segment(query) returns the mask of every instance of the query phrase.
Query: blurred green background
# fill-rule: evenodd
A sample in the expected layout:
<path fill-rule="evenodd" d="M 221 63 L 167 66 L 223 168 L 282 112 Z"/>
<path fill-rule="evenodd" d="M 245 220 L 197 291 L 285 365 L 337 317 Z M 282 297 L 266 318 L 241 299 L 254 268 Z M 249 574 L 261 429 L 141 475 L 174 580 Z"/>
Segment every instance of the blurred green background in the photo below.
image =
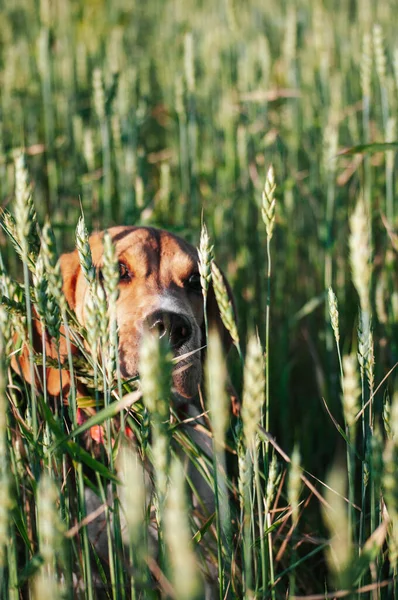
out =
<path fill-rule="evenodd" d="M 266 237 L 261 215 L 261 195 L 268 166 L 274 164 L 277 183 L 277 223 L 271 245 L 272 263 L 271 328 L 271 428 L 286 451 L 298 440 L 304 466 L 321 475 L 334 453 L 338 435 L 322 404 L 322 396 L 338 418 L 340 409 L 339 371 L 324 293 L 331 284 L 338 298 L 343 351 L 350 351 L 355 335 L 358 298 L 351 283 L 348 256 L 348 218 L 359 195 L 363 192 L 371 215 L 374 256 L 373 297 L 377 384 L 396 360 L 397 300 L 393 249 L 380 217 L 383 212 L 394 226 L 395 153 L 336 155 L 341 149 L 363 143 L 391 141 L 396 137 L 398 62 L 395 0 L 342 0 L 219 0 L 149 0 L 145 2 L 129 0 L 2 0 L 0 12 L 0 186 L 2 207 L 12 207 L 14 184 L 13 152 L 24 146 L 39 218 L 49 215 L 62 251 L 72 248 L 81 202 L 89 229 L 102 229 L 113 224 L 146 223 L 168 228 L 198 245 L 202 212 L 215 245 L 217 261 L 226 272 L 234 291 L 243 343 L 249 330 L 257 328 L 264 342 L 267 278 Z M 1 252 L 12 273 L 17 273 L 18 262 L 2 234 Z M 231 377 L 238 389 L 241 383 L 237 357 L 231 356 Z"/>

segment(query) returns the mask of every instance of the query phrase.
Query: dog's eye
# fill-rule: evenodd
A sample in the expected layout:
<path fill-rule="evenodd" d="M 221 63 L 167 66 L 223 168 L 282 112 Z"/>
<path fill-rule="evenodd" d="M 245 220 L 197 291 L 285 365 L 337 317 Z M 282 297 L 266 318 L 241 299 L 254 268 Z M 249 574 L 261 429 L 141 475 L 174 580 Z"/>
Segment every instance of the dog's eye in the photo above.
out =
<path fill-rule="evenodd" d="M 127 266 L 123 263 L 119 263 L 119 277 L 120 281 L 126 281 L 130 279 L 131 279 L 131 274 Z"/>
<path fill-rule="evenodd" d="M 192 290 L 196 292 L 201 292 L 202 287 L 201 286 L 200 274 L 198 272 L 192 274 L 187 281 L 187 286 Z"/>

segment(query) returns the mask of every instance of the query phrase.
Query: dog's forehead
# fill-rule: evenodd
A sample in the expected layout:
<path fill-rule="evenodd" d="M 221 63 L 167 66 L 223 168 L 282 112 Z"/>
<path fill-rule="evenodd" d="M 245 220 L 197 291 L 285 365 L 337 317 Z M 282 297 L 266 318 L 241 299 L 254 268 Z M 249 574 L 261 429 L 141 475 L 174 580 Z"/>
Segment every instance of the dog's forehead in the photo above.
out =
<path fill-rule="evenodd" d="M 135 265 L 150 266 L 163 266 L 167 265 L 171 270 L 186 271 L 192 270 L 197 264 L 197 250 L 184 240 L 173 234 L 167 231 L 159 229 L 147 227 L 124 227 L 112 227 L 109 232 L 116 247 L 117 255 L 124 258 Z"/>

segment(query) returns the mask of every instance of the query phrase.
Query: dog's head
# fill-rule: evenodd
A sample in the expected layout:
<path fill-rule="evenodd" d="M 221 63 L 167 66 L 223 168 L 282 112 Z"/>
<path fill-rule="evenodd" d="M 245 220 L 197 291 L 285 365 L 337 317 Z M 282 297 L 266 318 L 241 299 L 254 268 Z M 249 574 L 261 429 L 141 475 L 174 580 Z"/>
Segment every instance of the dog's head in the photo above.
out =
<path fill-rule="evenodd" d="M 167 336 L 174 355 L 184 357 L 175 367 L 173 378 L 174 388 L 178 395 L 188 399 L 197 394 L 202 375 L 203 347 L 205 345 L 203 299 L 198 268 L 198 254 L 195 248 L 180 238 L 166 231 L 152 228 L 123 226 L 111 228 L 109 232 L 114 243 L 119 265 L 119 296 L 116 307 L 119 338 L 119 357 L 122 377 L 137 376 L 140 346 L 144 330 L 148 329 L 160 337 Z M 75 312 L 79 322 L 84 326 L 86 322 L 85 305 L 90 291 L 79 262 L 78 253 L 74 252 L 61 256 L 61 266 L 64 283 L 64 292 L 69 305 Z M 209 326 L 217 327 L 226 347 L 230 344 L 229 334 L 222 325 L 213 291 L 210 287 L 207 305 Z M 90 244 L 94 264 L 100 275 L 103 252 L 102 233 L 91 235 Z M 53 386 L 50 391 L 54 394 L 58 378 L 54 376 L 52 380 Z"/>

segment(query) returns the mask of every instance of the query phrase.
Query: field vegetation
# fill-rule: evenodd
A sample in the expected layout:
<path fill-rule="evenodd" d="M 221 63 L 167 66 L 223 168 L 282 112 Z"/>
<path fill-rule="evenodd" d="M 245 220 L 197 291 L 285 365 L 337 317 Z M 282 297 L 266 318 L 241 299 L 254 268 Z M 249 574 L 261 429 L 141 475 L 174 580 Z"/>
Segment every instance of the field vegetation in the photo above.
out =
<path fill-rule="evenodd" d="M 61 598 L 205 598 L 206 573 L 217 582 L 212 589 L 217 598 L 398 598 L 398 388 L 396 383 L 398 303 L 397 275 L 398 225 L 396 165 L 398 90 L 397 4 L 392 0 L 270 0 L 146 0 L 3 0 L 0 7 L 0 197 L 3 227 L 0 236 L 0 598 L 50 600 Z M 220 312 L 235 341 L 225 363 L 216 337 L 209 332 L 204 390 L 214 453 L 212 462 L 181 429 L 170 398 L 170 358 L 166 348 L 145 339 L 141 359 L 141 381 L 120 379 L 114 306 L 118 294 L 113 245 L 107 239 L 104 291 L 93 275 L 86 233 L 118 224 L 147 224 L 171 230 L 200 248 L 203 290 L 212 278 L 218 293 Z M 79 344 L 81 358 L 77 361 L 68 350 L 66 364 L 88 391 L 82 398 L 73 379 L 67 403 L 51 397 L 46 388 L 26 383 L 10 365 L 25 343 L 32 373 L 50 366 L 61 371 L 59 358 L 33 348 L 33 313 L 58 345 Z M 91 328 L 80 327 L 64 300 L 58 256 L 76 245 L 91 288 Z M 203 523 L 190 506 L 190 483 L 183 470 L 186 458 L 197 466 L 214 488 L 217 510 Z M 106 522 L 107 558 L 102 561 L 87 529 L 94 515 L 85 500 L 90 489 Z M 234 291 L 236 321 L 212 260 L 211 246 Z M 242 403 L 241 417 L 232 417 L 228 407 L 231 383 Z M 95 453 L 81 441 L 94 433 L 104 440 Z M 81 422 L 79 411 L 93 410 L 89 420 Z M 127 444 L 125 431 L 132 431 L 137 443 Z M 122 540 L 121 522 L 128 528 Z"/>

